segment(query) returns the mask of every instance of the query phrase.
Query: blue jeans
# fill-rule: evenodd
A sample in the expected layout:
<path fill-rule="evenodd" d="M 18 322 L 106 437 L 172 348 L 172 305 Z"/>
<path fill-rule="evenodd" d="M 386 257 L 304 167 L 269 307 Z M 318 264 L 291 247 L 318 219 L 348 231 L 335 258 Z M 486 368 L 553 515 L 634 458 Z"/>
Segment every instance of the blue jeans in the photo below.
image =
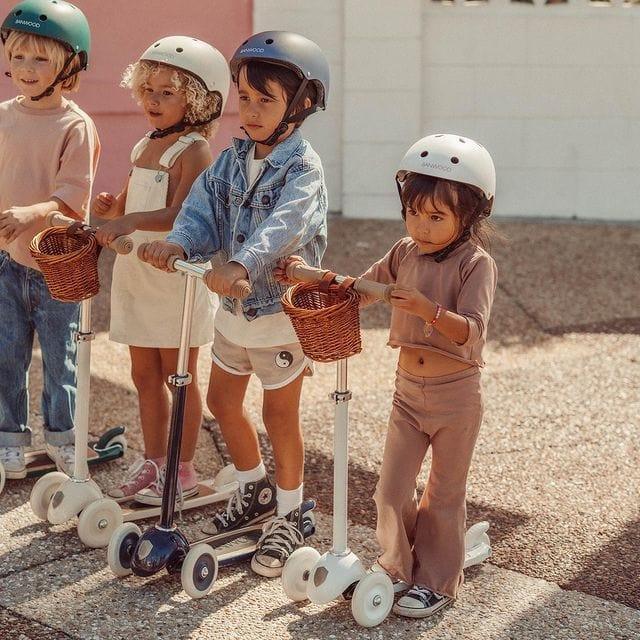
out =
<path fill-rule="evenodd" d="M 51 298 L 43 277 L 39 271 L 24 266 L 12 260 L 6 252 L 0 250 L 0 446 L 27 446 L 31 444 L 31 432 L 28 426 L 28 375 L 32 354 L 34 331 L 38 333 L 43 363 L 43 388 L 41 407 L 45 430 L 45 441 L 52 445 L 71 444 L 74 440 L 73 421 L 76 397 L 76 348 L 75 333 L 78 329 L 80 304 L 74 303 L 62 303 Z"/>

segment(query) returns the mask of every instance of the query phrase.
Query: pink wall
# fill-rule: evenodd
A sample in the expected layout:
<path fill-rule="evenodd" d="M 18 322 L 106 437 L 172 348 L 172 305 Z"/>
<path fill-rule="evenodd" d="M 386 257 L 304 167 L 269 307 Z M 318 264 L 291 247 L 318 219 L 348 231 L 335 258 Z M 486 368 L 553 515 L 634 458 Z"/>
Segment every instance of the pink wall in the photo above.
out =
<path fill-rule="evenodd" d="M 153 0 L 73 0 L 85 12 L 91 26 L 93 39 L 89 70 L 82 74 L 81 89 L 70 97 L 93 117 L 97 125 L 102 144 L 102 153 L 95 189 L 115 192 L 120 189 L 129 170 L 129 156 L 132 146 L 149 128 L 128 90 L 118 87 L 122 70 L 158 38 L 169 35 L 190 35 L 211 43 L 229 59 L 237 47 L 252 30 L 252 0 L 186 0 L 180 2 Z M 228 146 L 231 136 L 243 133 L 238 128 L 236 92 L 232 89 L 217 137 L 211 142 L 214 153 Z M 0 101 L 15 96 L 10 80 L 3 75 L 0 81 Z M 15 2 L 0 0 L 2 19 Z"/>

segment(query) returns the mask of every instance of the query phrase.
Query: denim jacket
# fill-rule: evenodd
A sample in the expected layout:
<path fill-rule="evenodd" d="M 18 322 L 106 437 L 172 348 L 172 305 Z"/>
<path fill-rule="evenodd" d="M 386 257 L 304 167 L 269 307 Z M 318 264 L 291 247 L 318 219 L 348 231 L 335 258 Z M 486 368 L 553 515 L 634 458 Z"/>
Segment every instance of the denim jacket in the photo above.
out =
<path fill-rule="evenodd" d="M 223 151 L 217 160 L 195 180 L 166 240 L 181 245 L 190 262 L 204 262 L 219 254 L 226 260 L 242 263 L 249 275 L 252 292 L 241 304 L 246 320 L 282 311 L 280 299 L 286 288 L 272 277 L 272 268 L 278 259 L 294 254 L 301 255 L 311 266 L 319 266 L 327 245 L 327 193 L 320 158 L 296 129 L 289 137 L 275 147 L 263 164 L 252 188 L 247 187 L 247 154 L 252 148 L 252 141 L 233 138 L 233 146 Z M 224 296 L 222 303 L 227 310 L 233 310 L 233 299 Z"/>

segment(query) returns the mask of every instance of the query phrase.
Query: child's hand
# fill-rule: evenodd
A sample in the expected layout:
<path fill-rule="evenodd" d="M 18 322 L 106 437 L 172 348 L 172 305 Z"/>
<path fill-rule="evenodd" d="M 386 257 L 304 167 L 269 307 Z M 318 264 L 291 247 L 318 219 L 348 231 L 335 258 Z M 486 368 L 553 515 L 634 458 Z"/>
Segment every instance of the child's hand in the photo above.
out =
<path fill-rule="evenodd" d="M 214 268 L 212 276 L 207 281 L 207 286 L 213 291 L 222 295 L 230 295 L 230 291 L 233 284 L 237 281 L 243 279 L 248 280 L 248 273 L 244 266 L 237 262 L 231 261 L 222 266 Z"/>
<path fill-rule="evenodd" d="M 43 217 L 43 213 L 36 206 L 14 206 L 0 213 L 0 237 L 4 238 L 8 244 L 12 242 L 32 224 Z"/>
<path fill-rule="evenodd" d="M 104 224 L 100 227 L 96 233 L 96 239 L 100 245 L 108 247 L 117 237 L 122 236 L 129 235 L 136 231 L 134 215 L 127 215 Z"/>
<path fill-rule="evenodd" d="M 390 303 L 395 307 L 403 310 L 413 315 L 416 315 L 426 320 L 431 319 L 432 315 L 431 311 L 432 305 L 427 297 L 425 296 L 415 288 L 407 289 L 395 286 L 391 294 Z"/>
<path fill-rule="evenodd" d="M 184 261 L 186 257 L 184 250 L 179 244 L 162 241 L 155 241 L 145 245 L 142 251 L 142 255 L 138 254 L 138 257 L 144 262 L 146 262 L 157 268 L 166 272 L 172 272 L 176 269 L 170 269 L 167 265 L 168 259 L 172 256 L 177 256 Z"/>
<path fill-rule="evenodd" d="M 301 256 L 294 255 L 278 260 L 272 271 L 274 278 L 283 284 L 288 285 L 294 285 L 298 280 L 291 279 L 287 274 L 287 268 L 295 264 L 300 264 L 304 266 L 308 266 Z"/>
<path fill-rule="evenodd" d="M 114 207 L 117 205 L 117 198 L 110 193 L 102 192 L 95 197 L 91 206 L 91 212 L 92 214 L 102 218 L 106 218 L 113 217 L 115 213 Z"/>

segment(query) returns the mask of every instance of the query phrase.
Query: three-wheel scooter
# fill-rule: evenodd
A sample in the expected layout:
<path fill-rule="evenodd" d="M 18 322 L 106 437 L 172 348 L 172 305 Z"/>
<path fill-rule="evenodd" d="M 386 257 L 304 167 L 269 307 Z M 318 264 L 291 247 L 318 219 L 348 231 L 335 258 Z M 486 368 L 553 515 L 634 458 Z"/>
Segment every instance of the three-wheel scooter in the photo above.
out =
<path fill-rule="evenodd" d="M 324 362 L 337 361 L 336 388 L 331 397 L 335 405 L 334 434 L 333 544 L 331 550 L 321 555 L 313 547 L 302 547 L 293 552 L 285 564 L 282 575 L 283 590 L 292 601 L 310 600 L 317 604 L 326 604 L 341 596 L 350 601 L 353 617 L 361 626 L 372 627 L 382 623 L 392 609 L 394 593 L 392 581 L 386 573 L 367 571 L 358 556 L 349 549 L 347 537 L 348 447 L 348 403 L 352 396 L 347 383 L 347 358 L 360 352 L 359 299 L 358 292 L 389 302 L 394 285 L 386 285 L 361 279 L 349 278 L 294 262 L 288 265 L 287 274 L 290 280 L 304 282 L 289 289 L 283 298 L 283 308 L 291 319 L 305 354 L 312 359 Z M 474 524 L 467 532 L 465 543 L 466 550 L 465 567 L 480 563 L 491 554 L 487 521 Z"/>
<path fill-rule="evenodd" d="M 187 387 L 191 382 L 191 376 L 187 370 L 188 354 L 196 282 L 199 277 L 209 286 L 214 271 L 176 259 L 174 255 L 168 261 L 169 268 L 183 272 L 187 277 L 184 300 L 177 371 L 169 380 L 173 388 L 173 398 L 171 424 L 168 442 L 166 471 L 160 518 L 156 524 L 143 532 L 135 523 L 125 523 L 115 531 L 109 542 L 107 554 L 108 565 L 116 576 L 123 577 L 132 573 L 139 576 L 151 576 L 165 569 L 171 574 L 180 572 L 182 586 L 191 598 L 201 598 L 209 593 L 217 577 L 218 567 L 245 559 L 253 554 L 262 531 L 262 524 L 237 529 L 227 533 L 205 537 L 192 544 L 174 523 L 174 505 L 176 500 L 178 471 L 185 400 Z M 312 510 L 315 505 L 314 501 L 307 501 L 303 506 L 303 525 L 305 538 L 316 530 Z M 240 279 L 232 286 L 231 296 L 243 300 L 250 292 L 249 282 Z M 144 250 L 142 245 L 138 251 L 139 257 Z"/>
<path fill-rule="evenodd" d="M 66 521 L 70 509 L 75 516 L 101 492 L 90 477 L 88 463 L 121 457 L 126 451 L 125 430 L 122 426 L 109 430 L 97 442 L 89 444 L 88 437 L 91 343 L 94 337 L 91 327 L 91 300 L 99 290 L 97 263 L 99 248 L 95 239 L 95 229 L 55 212 L 47 218 L 48 227 L 33 239 L 30 249 L 44 276 L 52 297 L 63 302 L 81 302 L 79 328 L 76 334 L 77 350 L 77 400 L 74 418 L 75 434 L 75 456 L 73 477 L 69 478 L 65 473 L 58 471 L 49 472 L 38 480 L 31 491 L 30 504 L 35 515 L 54 524 Z M 40 450 L 30 455 L 33 474 L 46 469 L 55 469 L 55 465 L 47 465 Z M 131 239 L 123 235 L 108 247 L 120 254 L 130 253 L 133 246 Z"/>
<path fill-rule="evenodd" d="M 72 220 L 58 214 L 49 218 L 49 224 L 58 228 L 50 233 L 56 234 L 58 244 L 63 242 L 91 243 L 94 253 L 91 267 L 95 275 L 80 282 L 69 282 L 77 270 L 72 269 L 63 252 L 59 255 L 58 268 L 64 265 L 63 273 L 49 272 L 49 281 L 60 296 L 70 299 L 82 300 L 80 326 L 78 334 L 78 400 L 75 419 L 76 434 L 75 473 L 71 479 L 61 472 L 48 473 L 35 484 L 30 499 L 32 510 L 40 519 L 47 520 L 52 524 L 62 524 L 78 516 L 77 533 L 84 545 L 94 548 L 106 547 L 114 532 L 124 522 L 154 517 L 160 514 L 161 507 L 137 503 L 133 500 L 119 501 L 104 496 L 98 485 L 89 476 L 86 463 L 92 459 L 83 454 L 86 450 L 90 385 L 90 341 L 95 337 L 91 329 L 91 297 L 97 293 L 97 254 L 99 250 L 95 243 L 95 229 L 80 225 Z M 236 488 L 234 465 L 228 465 L 219 472 L 214 479 L 199 482 L 198 493 L 181 503 L 180 508 L 185 510 L 227 500 Z M 119 427 L 108 432 L 93 448 L 92 453 L 115 456 L 125 453 L 124 427 Z M 133 242 L 128 236 L 122 236 L 115 239 L 110 248 L 123 255 L 132 252 Z M 65 229 L 74 234 L 68 239 Z"/>

